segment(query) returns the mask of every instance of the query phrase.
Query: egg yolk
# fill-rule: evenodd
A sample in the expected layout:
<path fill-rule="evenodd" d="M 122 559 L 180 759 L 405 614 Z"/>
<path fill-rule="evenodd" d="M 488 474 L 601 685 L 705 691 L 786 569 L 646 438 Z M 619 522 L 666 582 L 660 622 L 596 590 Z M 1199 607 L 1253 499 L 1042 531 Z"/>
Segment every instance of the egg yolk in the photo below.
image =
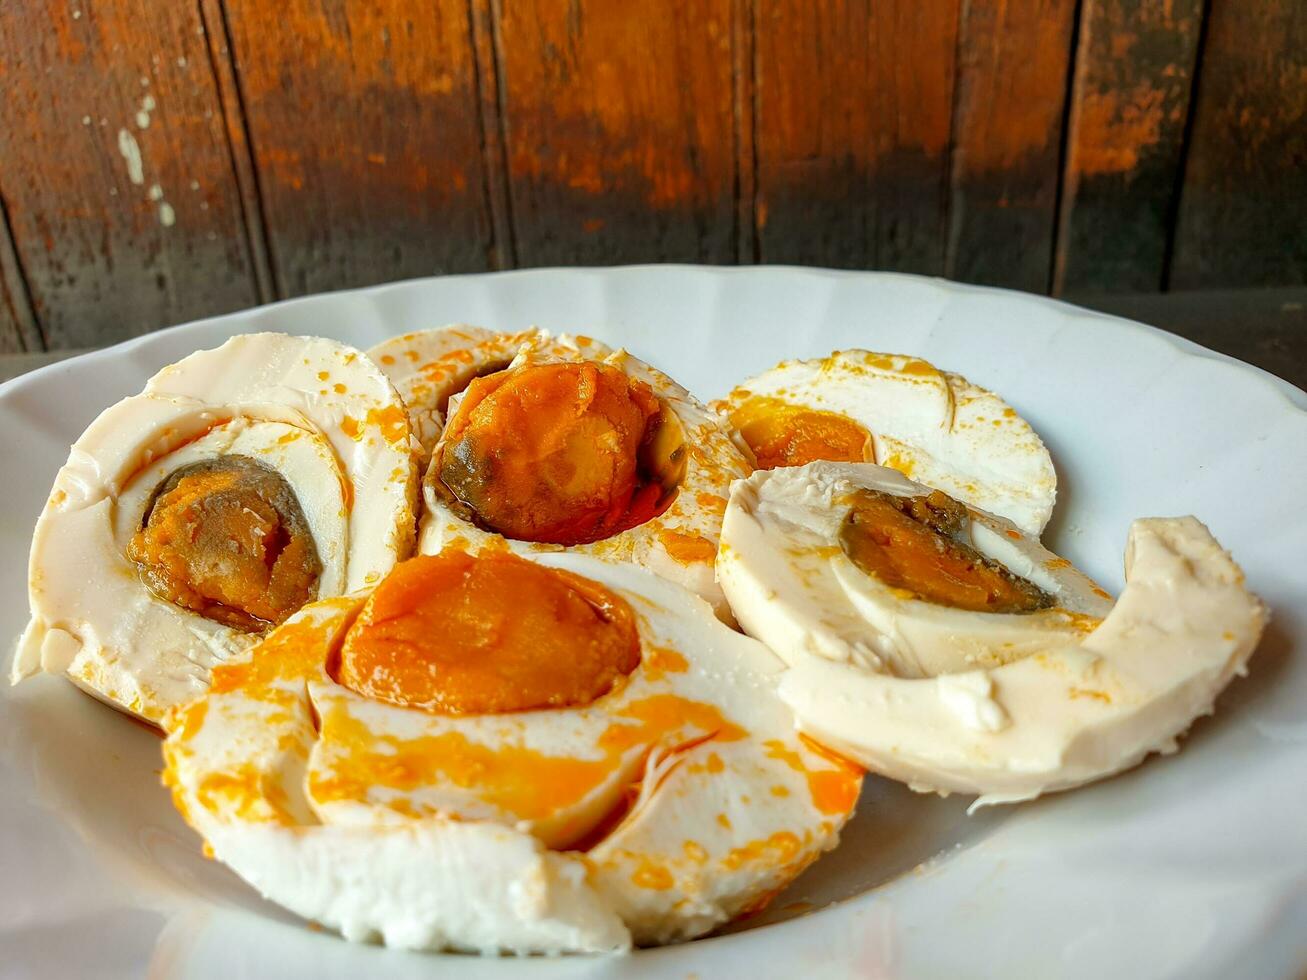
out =
<path fill-rule="evenodd" d="M 595 541 L 648 520 L 670 500 L 662 481 L 641 464 L 656 440 L 663 409 L 650 387 L 611 366 L 585 362 L 542 364 L 473 380 L 447 428 L 436 468 L 439 482 L 484 527 L 518 540 L 571 545 Z"/>
<path fill-rule="evenodd" d="M 175 470 L 156 490 L 141 527 L 128 544 L 125 554 L 137 565 L 146 584 L 156 596 L 218 622 L 246 631 L 258 631 L 283 621 L 313 597 L 322 567 L 309 527 L 292 489 L 280 474 L 248 457 L 232 455 L 199 462 Z"/>
<path fill-rule="evenodd" d="M 731 412 L 731 421 L 755 454 L 758 469 L 799 466 L 818 460 L 845 462 L 874 462 L 874 448 L 870 434 L 866 428 L 842 414 L 795 406 L 771 397 L 753 397 Z"/>
<path fill-rule="evenodd" d="M 901 497 L 866 489 L 858 491 L 840 531 L 840 546 L 857 567 L 893 588 L 905 590 L 920 600 L 973 612 L 1026 613 L 1053 606 L 1054 599 L 1029 581 L 1018 576 L 960 539 L 969 524 L 966 507 L 939 491 L 916 497 Z"/>
<path fill-rule="evenodd" d="M 345 637 L 334 672 L 337 682 L 365 696 L 399 705 L 456 714 L 483 714 L 584 705 L 603 695 L 640 663 L 640 647 L 634 614 L 625 600 L 594 581 L 502 552 L 473 557 L 459 550 L 416 557 L 398 565 L 374 591 Z"/>

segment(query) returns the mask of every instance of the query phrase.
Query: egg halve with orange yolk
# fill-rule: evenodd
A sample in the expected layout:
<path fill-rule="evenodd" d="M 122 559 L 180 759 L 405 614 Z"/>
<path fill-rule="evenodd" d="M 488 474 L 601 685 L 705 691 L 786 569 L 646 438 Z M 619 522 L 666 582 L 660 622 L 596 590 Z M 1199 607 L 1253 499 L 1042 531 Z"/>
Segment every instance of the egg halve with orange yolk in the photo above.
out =
<path fill-rule="evenodd" d="M 920 358 L 854 349 L 836 352 L 824 359 L 785 361 L 736 387 L 721 406 L 756 455 L 759 469 L 800 465 L 817 460 L 876 463 L 898 470 L 965 503 L 1014 521 L 1021 530 L 1038 535 L 1050 519 L 1056 496 L 1056 475 L 1049 453 L 1036 432 L 1001 397 Z"/>
<path fill-rule="evenodd" d="M 413 431 L 421 447 L 419 464 L 424 466 L 442 430 L 450 397 L 462 391 L 473 378 L 502 369 L 510 363 L 523 345 L 538 337 L 538 331 L 529 330 L 513 333 L 498 332 L 482 327 L 459 323 L 408 333 L 387 339 L 368 350 L 368 355 L 395 385 L 406 407 Z"/>
<path fill-rule="evenodd" d="M 479 377 L 451 399 L 449 418 L 423 481 L 425 512 L 419 532 L 419 551 L 431 555 L 451 546 L 472 549 L 506 546 L 524 553 L 568 549 L 613 561 L 638 564 L 706 598 L 722 618 L 730 617 L 713 572 L 719 530 L 731 480 L 748 474 L 749 465 L 722 419 L 664 374 L 632 356 L 581 336 L 552 336 L 540 330 L 503 371 Z"/>
<path fill-rule="evenodd" d="M 307 606 L 239 663 L 220 667 L 207 696 L 178 711 L 165 750 L 167 782 L 181 811 L 221 859 L 272 900 L 354 938 L 409 948 L 509 952 L 602 951 L 692 938 L 764 903 L 835 841 L 857 798 L 862 771 L 800 737 L 775 688 L 783 667 L 762 645 L 723 626 L 700 599 L 644 571 L 575 554 L 548 554 L 528 560 L 503 551 L 474 555 L 451 550 L 403 563 L 372 592 Z"/>
<path fill-rule="evenodd" d="M 1197 716 L 1211 711 L 1215 697 L 1245 665 L 1264 628 L 1266 609 L 1245 587 L 1238 567 L 1195 518 L 1139 520 L 1131 528 L 1127 545 L 1125 590 L 1115 603 L 1090 580 L 1004 519 L 960 504 L 889 469 L 867 464 L 818 463 L 760 473 L 734 486 L 723 532 L 718 574 L 742 628 L 763 641 L 791 666 L 779 688 L 803 730 L 871 769 L 925 791 L 979 793 L 981 803 L 1012 802 L 1083 784 L 1133 766 L 1151 752 L 1169 751 Z"/>
<path fill-rule="evenodd" d="M 104 411 L 73 445 L 35 529 L 30 559 L 30 619 L 12 668 L 14 681 L 42 669 L 64 674 L 94 695 L 157 725 L 169 708 L 204 691 L 212 667 L 248 647 L 307 602 L 355 590 L 377 580 L 413 550 L 417 477 L 402 403 L 384 375 L 357 350 L 330 340 L 268 333 L 237 336 L 216 349 L 198 352 L 156 373 L 143 390 Z"/>

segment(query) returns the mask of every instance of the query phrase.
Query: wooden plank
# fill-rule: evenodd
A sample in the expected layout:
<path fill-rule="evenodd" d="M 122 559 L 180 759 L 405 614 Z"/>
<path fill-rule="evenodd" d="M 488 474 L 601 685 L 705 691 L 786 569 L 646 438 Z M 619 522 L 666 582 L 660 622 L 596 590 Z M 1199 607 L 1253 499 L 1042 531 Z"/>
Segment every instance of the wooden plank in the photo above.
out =
<path fill-rule="evenodd" d="M 522 0 L 495 4 L 510 187 L 519 261 L 525 265 L 565 263 L 598 264 L 668 260 L 727 262 L 736 259 L 735 231 L 731 0 L 656 0 L 636 6 L 593 0 Z"/>
<path fill-rule="evenodd" d="M 491 0 L 471 0 L 477 86 L 480 98 L 480 120 L 483 160 L 487 177 L 487 201 L 493 227 L 491 263 L 495 269 L 513 268 L 517 265 L 516 246 L 507 176 L 507 162 L 502 111 L 502 90 L 496 40 L 497 26 Z"/>
<path fill-rule="evenodd" d="M 1259 3 L 1226 1 L 1212 4 L 1178 221 L 1169 283 L 1176 288 L 1264 285 L 1294 285 L 1307 283 L 1307 94 L 1307 20 L 1301 0 L 1263 0 Z"/>
<path fill-rule="evenodd" d="M 266 303 L 276 298 L 267 246 L 267 234 L 253 158 L 230 45 L 229 33 L 221 0 L 200 0 L 200 11 L 206 33 L 210 63 L 217 86 L 236 185 L 238 190 L 247 242 L 259 301 Z"/>
<path fill-rule="evenodd" d="M 0 196 L 0 355 L 43 350 L 44 344 L 32 310 L 26 283 L 13 244 L 7 213 L 2 196 Z"/>
<path fill-rule="evenodd" d="M 732 0 L 732 38 L 734 97 L 733 113 L 736 162 L 734 179 L 735 229 L 735 262 L 740 263 L 757 263 L 759 259 L 756 213 L 756 77 L 757 73 L 754 12 L 755 0 Z"/>
<path fill-rule="evenodd" d="M 26 275 L 36 316 L 51 347 L 94 346 L 135 335 L 170 323 L 241 307 L 256 301 L 236 190 L 197 6 L 129 0 L 51 4 L 38 0 L 11 0 L 0 5 L 0 175 L 17 252 Z"/>
<path fill-rule="evenodd" d="M 481 270 L 491 266 L 492 227 L 487 205 L 472 27 L 467 0 L 442 0 L 405 6 L 382 0 L 287 0 L 273 5 L 257 0 L 230 0 L 226 7 L 247 122 L 253 146 L 277 292 L 285 296 L 436 273 Z"/>
<path fill-rule="evenodd" d="M 1064 118 L 1076 0 L 973 0 L 964 5 L 960 27 L 958 76 L 954 115 L 946 273 L 950 278 L 1044 293 L 1050 282 Z"/>
<path fill-rule="evenodd" d="M 1183 154 L 1183 143 L 1204 6 L 1203 0 L 1084 0 L 1073 90 L 1054 282 L 1055 291 L 1149 291 L 1162 286 Z"/>
<path fill-rule="evenodd" d="M 835 0 L 821 4 L 798 0 L 779 0 L 756 7 L 757 76 L 757 218 L 761 260 L 938 273 L 944 266 L 950 129 L 959 10 L 956 0 L 925 4 L 912 0 Z"/>

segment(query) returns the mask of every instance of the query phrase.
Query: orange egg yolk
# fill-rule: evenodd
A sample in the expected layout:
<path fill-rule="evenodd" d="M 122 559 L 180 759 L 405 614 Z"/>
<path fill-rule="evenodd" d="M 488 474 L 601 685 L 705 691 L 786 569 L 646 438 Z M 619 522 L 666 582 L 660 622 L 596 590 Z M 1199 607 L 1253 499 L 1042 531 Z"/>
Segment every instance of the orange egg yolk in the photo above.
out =
<path fill-rule="evenodd" d="M 281 475 L 248 457 L 232 455 L 192 464 L 174 471 L 157 489 L 140 528 L 128 544 L 126 554 L 138 567 L 146 584 L 156 596 L 211 619 L 245 631 L 257 631 L 282 622 L 313 597 L 322 567 L 313 538 L 294 492 Z"/>
<path fill-rule="evenodd" d="M 841 529 L 840 540 L 843 550 L 859 568 L 893 588 L 905 590 L 917 599 L 973 612 L 1026 613 L 1052 606 L 1054 598 L 960 539 L 969 521 L 965 507 L 938 490 L 920 497 L 901 497 L 870 490 L 859 490 Z"/>
<path fill-rule="evenodd" d="M 456 714 L 483 714 L 585 705 L 606 693 L 640 663 L 640 647 L 634 614 L 625 600 L 594 581 L 500 552 L 473 557 L 458 550 L 418 557 L 399 564 L 374 591 L 346 635 L 334 673 L 339 683 L 365 696 L 400 705 Z"/>
<path fill-rule="evenodd" d="M 641 452 L 652 443 L 663 409 L 649 386 L 611 366 L 584 362 L 536 365 L 472 380 L 454 417 L 450 420 L 437 466 L 439 482 L 487 528 L 517 540 L 573 545 L 598 540 L 648 520 L 666 499 L 658 477 L 641 472 Z"/>
<path fill-rule="evenodd" d="M 874 448 L 870 433 L 863 426 L 842 414 L 794 406 L 773 397 L 752 397 L 731 412 L 731 421 L 754 452 L 759 469 L 799 466 L 818 460 L 845 462 L 874 462 Z"/>

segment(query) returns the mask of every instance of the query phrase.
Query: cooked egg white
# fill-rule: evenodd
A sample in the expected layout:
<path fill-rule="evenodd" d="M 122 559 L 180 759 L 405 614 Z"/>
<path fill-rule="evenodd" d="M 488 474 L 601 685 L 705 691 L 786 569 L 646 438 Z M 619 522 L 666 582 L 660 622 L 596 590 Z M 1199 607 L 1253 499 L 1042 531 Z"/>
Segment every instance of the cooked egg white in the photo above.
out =
<path fill-rule="evenodd" d="M 1196 717 L 1211 711 L 1214 699 L 1252 654 L 1266 621 L 1265 607 L 1245 588 L 1239 568 L 1194 518 L 1140 520 L 1132 526 L 1126 548 L 1126 589 L 1114 604 L 1092 582 L 1001 518 L 969 508 L 966 535 L 977 551 L 1044 592 L 1045 606 L 1028 612 L 963 611 L 885 583 L 853 561 L 843 530 L 863 491 L 924 500 L 931 490 L 879 466 L 818 462 L 799 468 L 760 472 L 734 486 L 723 530 L 719 574 L 738 621 L 791 666 L 780 687 L 804 731 L 871 769 L 925 791 L 979 793 L 981 803 L 1015 802 L 1099 779 L 1135 765 L 1151 752 L 1171 750 Z"/>
<path fill-rule="evenodd" d="M 731 431 L 718 414 L 707 408 L 668 376 L 622 350 L 613 350 L 589 337 L 538 333 L 521 348 L 507 370 L 515 371 L 540 365 L 563 363 L 593 363 L 620 370 L 629 378 L 649 386 L 669 416 L 654 449 L 673 467 L 682 468 L 670 505 L 644 522 L 597 540 L 569 546 L 570 550 L 611 561 L 639 565 L 706 598 L 720 617 L 729 620 L 729 612 L 714 575 L 716 548 L 730 483 L 751 471 L 747 459 L 733 441 Z M 474 515 L 452 504 L 450 496 L 440 485 L 438 469 L 444 439 L 437 446 L 423 485 L 425 508 L 419 531 L 419 552 L 432 555 L 450 546 L 472 550 L 505 546 L 524 554 L 557 550 L 560 545 L 514 539 L 479 526 Z M 449 401 L 451 420 L 463 402 L 461 391 Z"/>
<path fill-rule="evenodd" d="M 260 632 L 161 596 L 149 586 L 147 571 L 128 554 L 149 516 L 164 505 L 170 478 L 237 466 L 227 473 L 239 483 L 252 477 L 283 488 L 281 507 L 290 507 L 308 542 L 307 600 L 348 592 L 375 581 L 412 550 L 416 477 L 411 457 L 407 420 L 392 385 L 359 351 L 329 340 L 270 334 L 238 335 L 217 349 L 199 352 L 155 374 L 142 393 L 119 402 L 100 415 L 74 444 L 35 529 L 30 560 L 31 621 L 21 640 L 13 668 L 14 682 L 39 670 L 62 673 L 93 694 L 152 723 L 160 723 L 167 709 L 204 691 L 211 667 L 257 642 Z M 218 530 L 213 550 L 196 558 L 211 573 L 239 533 L 274 534 L 253 511 L 234 523 L 230 541 Z M 193 502 L 201 513 L 219 497 Z M 203 533 L 203 515 L 189 529 Z M 269 561 L 282 544 L 272 542 Z"/>
<path fill-rule="evenodd" d="M 394 384 L 406 407 L 413 431 L 421 446 L 420 465 L 424 465 L 440 435 L 450 397 L 463 390 L 472 378 L 508 366 L 523 344 L 537 337 L 538 331 L 530 330 L 514 333 L 504 333 L 460 323 L 399 335 L 375 345 L 367 353 Z"/>
<path fill-rule="evenodd" d="M 1056 476 L 1049 453 L 1035 431 L 1001 397 L 916 357 L 846 349 L 822 359 L 785 361 L 736 387 L 721 406 L 758 456 L 761 468 L 802 464 L 816 460 L 875 463 L 889 467 L 972 506 L 1009 519 L 1026 532 L 1038 535 L 1050 519 L 1056 496 Z"/>
<path fill-rule="evenodd" d="M 602 951 L 692 938 L 764 902 L 835 841 L 859 793 L 861 771 L 803 740 L 775 690 L 783 667 L 762 645 L 723 626 L 700 599 L 638 569 L 574 554 L 547 554 L 533 560 L 613 590 L 636 616 L 640 662 L 605 693 L 581 705 L 481 714 L 398 706 L 338 683 L 329 668 L 360 623 L 384 622 L 359 613 L 366 595 L 324 601 L 303 609 L 239 663 L 218 668 L 210 694 L 178 712 L 165 748 L 166 779 L 182 812 L 221 859 L 270 899 L 357 940 L 377 939 L 404 948 L 512 952 Z M 518 561 L 502 552 L 471 561 Z M 399 663 L 382 674 L 387 683 L 405 669 Z M 445 559 L 417 558 L 400 569 Z"/>

